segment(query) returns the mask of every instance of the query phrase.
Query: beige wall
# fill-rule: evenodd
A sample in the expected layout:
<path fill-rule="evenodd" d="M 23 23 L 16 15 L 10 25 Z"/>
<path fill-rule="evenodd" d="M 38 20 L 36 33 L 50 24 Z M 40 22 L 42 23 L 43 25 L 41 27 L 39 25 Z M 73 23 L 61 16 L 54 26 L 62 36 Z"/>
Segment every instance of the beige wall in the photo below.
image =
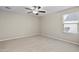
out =
<path fill-rule="evenodd" d="M 42 17 L 41 20 L 41 27 L 42 25 L 41 30 L 42 35 L 48 36 L 54 38 L 58 39 L 72 42 L 77 43 L 79 43 L 79 34 L 68 34 L 63 32 L 63 24 L 62 19 L 63 21 L 62 15 L 65 14 L 76 12 L 79 12 L 79 7 L 75 7 L 73 8 L 61 11 L 56 13 L 50 14 L 47 15 Z"/>
<path fill-rule="evenodd" d="M 35 16 L 23 15 L 15 13 L 12 13 L 0 11 L 0 40 L 12 39 L 20 37 L 25 37 L 39 34 L 40 32 L 39 27 L 40 23 L 39 25 L 39 19 L 36 17 Z"/>
<path fill-rule="evenodd" d="M 78 24 L 78 33 L 79 31 L 79 22 Z"/>

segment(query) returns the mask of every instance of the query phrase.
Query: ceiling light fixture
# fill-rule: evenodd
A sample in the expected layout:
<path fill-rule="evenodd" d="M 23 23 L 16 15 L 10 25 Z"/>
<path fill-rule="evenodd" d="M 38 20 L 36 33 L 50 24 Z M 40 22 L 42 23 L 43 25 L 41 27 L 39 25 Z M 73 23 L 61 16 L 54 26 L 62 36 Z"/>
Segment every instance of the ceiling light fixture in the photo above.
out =
<path fill-rule="evenodd" d="M 26 13 L 31 13 L 37 15 L 39 15 L 41 13 L 46 13 L 46 11 L 41 9 L 44 7 L 38 6 L 32 6 L 32 8 L 25 7 L 25 9 L 29 10 L 31 11 Z"/>

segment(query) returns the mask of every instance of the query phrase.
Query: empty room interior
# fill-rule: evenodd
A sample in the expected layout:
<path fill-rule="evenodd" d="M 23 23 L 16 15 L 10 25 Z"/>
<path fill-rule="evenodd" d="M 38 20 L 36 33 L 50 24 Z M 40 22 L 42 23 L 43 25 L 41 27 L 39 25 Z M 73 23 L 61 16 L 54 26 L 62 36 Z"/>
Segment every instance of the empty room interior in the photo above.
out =
<path fill-rule="evenodd" d="M 0 52 L 79 52 L 79 7 L 77 6 L 0 6 Z"/>

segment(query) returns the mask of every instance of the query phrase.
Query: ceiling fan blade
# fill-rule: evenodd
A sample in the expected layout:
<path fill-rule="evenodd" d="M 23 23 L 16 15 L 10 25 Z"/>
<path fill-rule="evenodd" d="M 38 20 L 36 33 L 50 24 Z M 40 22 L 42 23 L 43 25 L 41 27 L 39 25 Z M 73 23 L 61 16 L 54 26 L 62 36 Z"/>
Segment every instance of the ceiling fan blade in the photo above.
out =
<path fill-rule="evenodd" d="M 32 10 L 32 9 L 24 7 L 26 8 L 24 9 L 31 10 Z"/>
<path fill-rule="evenodd" d="M 38 15 L 38 13 L 35 14 Z"/>
<path fill-rule="evenodd" d="M 37 11 L 41 13 L 46 13 L 46 11 Z"/>
<path fill-rule="evenodd" d="M 37 8 L 37 6 L 32 6 L 35 8 Z"/>
<path fill-rule="evenodd" d="M 42 7 L 38 6 L 38 10 L 39 9 Z"/>
<path fill-rule="evenodd" d="M 28 14 L 33 12 L 27 12 Z"/>

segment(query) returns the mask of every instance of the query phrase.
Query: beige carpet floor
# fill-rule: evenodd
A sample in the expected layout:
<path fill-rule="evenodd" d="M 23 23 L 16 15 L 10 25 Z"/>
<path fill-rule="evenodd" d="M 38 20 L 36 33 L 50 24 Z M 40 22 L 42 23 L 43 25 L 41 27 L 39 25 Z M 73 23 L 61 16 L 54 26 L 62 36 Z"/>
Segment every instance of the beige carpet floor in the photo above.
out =
<path fill-rule="evenodd" d="M 4 51 L 5 52 L 78 52 L 79 50 L 79 46 L 77 45 L 65 42 L 59 40 L 47 38 L 47 37 L 40 36 L 36 36 L 36 37 L 27 38 L 23 38 L 11 40 L 6 41 L 2 42 L 0 42 L 0 50 Z"/>

